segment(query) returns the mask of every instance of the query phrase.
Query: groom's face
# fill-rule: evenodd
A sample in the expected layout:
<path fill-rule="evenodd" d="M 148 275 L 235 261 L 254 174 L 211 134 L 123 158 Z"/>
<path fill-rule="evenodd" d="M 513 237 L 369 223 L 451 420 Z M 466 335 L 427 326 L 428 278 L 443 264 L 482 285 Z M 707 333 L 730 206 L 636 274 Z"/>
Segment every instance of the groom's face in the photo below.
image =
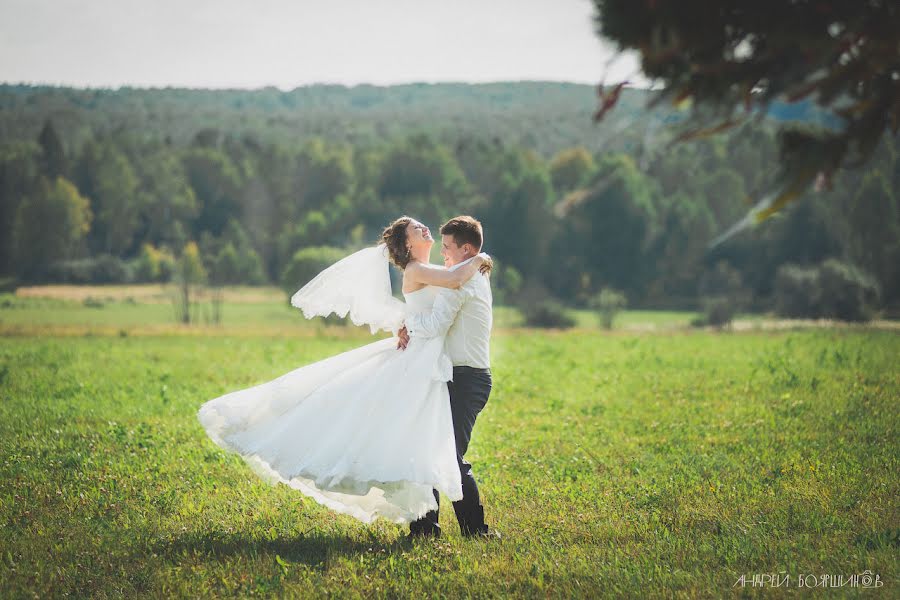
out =
<path fill-rule="evenodd" d="M 457 245 L 453 235 L 442 234 L 442 246 L 441 253 L 446 267 L 451 267 L 469 258 L 473 255 L 470 250 L 471 246 L 469 244 Z"/>

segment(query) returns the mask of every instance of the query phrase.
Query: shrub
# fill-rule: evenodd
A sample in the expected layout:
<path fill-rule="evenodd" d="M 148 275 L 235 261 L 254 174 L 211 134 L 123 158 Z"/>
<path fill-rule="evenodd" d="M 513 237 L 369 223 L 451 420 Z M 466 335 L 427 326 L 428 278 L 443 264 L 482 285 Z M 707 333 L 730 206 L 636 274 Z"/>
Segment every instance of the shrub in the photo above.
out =
<path fill-rule="evenodd" d="M 56 261 L 48 265 L 46 272 L 46 280 L 59 283 L 82 284 L 92 283 L 92 271 L 93 259 L 72 259 L 74 260 Z"/>
<path fill-rule="evenodd" d="M 790 264 L 784 265 L 777 270 L 775 285 L 775 306 L 777 314 L 788 317 L 832 318 L 850 321 L 865 321 L 874 318 L 880 299 L 880 287 L 873 277 L 855 265 L 830 257 L 815 267 L 805 268 Z"/>
<path fill-rule="evenodd" d="M 590 302 L 590 306 L 600 313 L 602 326 L 606 329 L 611 329 L 616 315 L 627 305 L 627 298 L 622 291 L 611 288 L 603 288 L 601 292 L 593 297 Z"/>
<path fill-rule="evenodd" d="M 92 297 L 93 296 L 89 296 L 83 300 L 83 306 L 91 308 L 105 308 L 105 303 L 101 299 Z"/>
<path fill-rule="evenodd" d="M 562 304 L 552 299 L 545 299 L 526 306 L 522 308 L 526 324 L 533 327 L 550 328 L 569 328 L 575 326 L 575 321 L 568 313 Z"/>
<path fill-rule="evenodd" d="M 704 324 L 719 328 L 725 327 L 731 323 L 736 313 L 737 307 L 732 298 L 727 296 L 715 296 L 704 299 L 704 315 L 703 320 Z"/>
<path fill-rule="evenodd" d="M 131 266 L 135 282 L 154 282 L 167 281 L 171 279 L 174 272 L 174 268 L 175 258 L 166 250 L 161 248 L 159 249 L 148 243 L 142 245 L 140 254 L 133 261 Z"/>
<path fill-rule="evenodd" d="M 174 278 L 176 269 L 176 259 L 173 253 L 168 248 L 160 248 L 160 260 L 159 264 L 160 268 L 160 281 L 169 281 Z"/>
<path fill-rule="evenodd" d="M 528 279 L 521 286 L 520 293 L 515 296 L 515 304 L 522 312 L 526 326 L 549 328 L 568 328 L 575 325 L 575 321 L 568 313 L 565 307 L 551 295 L 548 291 L 538 280 Z"/>
<path fill-rule="evenodd" d="M 296 252 L 286 266 L 281 277 L 281 285 L 289 299 L 298 290 L 320 272 L 349 254 L 348 250 L 329 246 L 315 246 L 301 249 Z"/>
<path fill-rule="evenodd" d="M 132 281 L 131 270 L 125 261 L 112 255 L 105 254 L 96 257 L 92 275 L 94 283 L 126 283 Z"/>
<path fill-rule="evenodd" d="M 741 273 L 726 261 L 720 259 L 710 268 L 705 269 L 698 284 L 698 291 L 701 296 L 702 315 L 691 322 L 692 326 L 712 326 L 718 328 L 722 328 L 731 323 L 737 312 L 749 304 L 750 293 L 743 285 Z"/>
<path fill-rule="evenodd" d="M 112 255 L 100 255 L 91 258 L 57 261 L 49 265 L 46 274 L 48 281 L 77 284 L 128 283 L 133 280 L 132 270 L 126 262 Z"/>
<path fill-rule="evenodd" d="M 821 308 L 822 316 L 849 321 L 868 321 L 875 317 L 880 298 L 880 288 L 874 277 L 854 265 L 831 258 L 822 262 L 819 269 L 819 277 L 821 288 Z"/>
<path fill-rule="evenodd" d="M 141 246 L 141 252 L 134 261 L 133 265 L 135 280 L 139 282 L 150 282 L 157 281 L 160 276 L 160 269 L 158 257 L 158 252 L 150 243 L 146 243 Z"/>

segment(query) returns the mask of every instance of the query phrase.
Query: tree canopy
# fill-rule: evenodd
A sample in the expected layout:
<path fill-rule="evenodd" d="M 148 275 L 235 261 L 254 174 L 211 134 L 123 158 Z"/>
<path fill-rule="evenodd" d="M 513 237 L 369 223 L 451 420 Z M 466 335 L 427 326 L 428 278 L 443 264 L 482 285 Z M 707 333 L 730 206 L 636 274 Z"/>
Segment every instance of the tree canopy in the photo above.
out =
<path fill-rule="evenodd" d="M 597 34 L 616 43 L 619 49 L 639 52 L 643 73 L 661 87 L 649 105 L 687 106 L 676 140 L 697 139 L 767 115 L 780 122 L 778 165 L 781 173 L 774 185 L 758 192 L 749 214 L 714 241 L 721 242 L 748 226 L 764 220 L 812 188 L 830 188 L 836 171 L 868 162 L 886 131 L 896 136 L 900 127 L 900 3 L 881 0 L 820 0 L 785 2 L 748 2 L 741 0 L 595 0 Z M 602 120 L 618 101 L 624 81 L 607 91 L 600 89 L 601 102 L 595 116 Z"/>

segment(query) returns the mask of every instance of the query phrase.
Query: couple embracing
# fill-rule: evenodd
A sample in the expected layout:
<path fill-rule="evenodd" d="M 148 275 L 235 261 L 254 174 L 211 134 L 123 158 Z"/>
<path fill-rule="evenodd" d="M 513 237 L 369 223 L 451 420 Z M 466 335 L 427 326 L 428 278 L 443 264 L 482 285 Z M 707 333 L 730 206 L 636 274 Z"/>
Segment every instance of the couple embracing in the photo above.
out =
<path fill-rule="evenodd" d="M 440 492 L 451 499 L 461 532 L 465 537 L 500 538 L 499 534 L 487 525 L 477 483 L 465 455 L 477 417 L 489 399 L 492 383 L 489 359 L 489 338 L 492 325 L 491 258 L 481 252 L 483 232 L 480 222 L 469 216 L 457 217 L 440 226 L 443 266 L 429 264 L 434 239 L 428 227 L 404 215 L 384 229 L 381 244 L 358 251 L 328 267 L 293 295 L 291 302 L 308 318 L 335 314 L 371 329 L 389 331 L 395 335 L 294 370 L 274 380 L 218 397 L 201 405 L 197 417 L 212 440 L 226 450 L 239 454 L 258 475 L 273 485 L 282 482 L 331 509 L 369 523 L 379 517 L 410 526 L 408 538 L 442 535 L 438 520 Z M 388 260 L 403 270 L 403 303 L 391 295 Z"/>

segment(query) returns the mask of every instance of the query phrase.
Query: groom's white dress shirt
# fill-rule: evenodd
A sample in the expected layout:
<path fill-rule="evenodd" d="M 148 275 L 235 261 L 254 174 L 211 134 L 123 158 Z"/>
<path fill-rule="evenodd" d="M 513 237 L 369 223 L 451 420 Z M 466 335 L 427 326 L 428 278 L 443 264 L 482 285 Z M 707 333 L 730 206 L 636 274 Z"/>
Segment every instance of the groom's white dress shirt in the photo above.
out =
<path fill-rule="evenodd" d="M 409 337 L 431 338 L 446 333 L 445 348 L 454 366 L 468 366 L 478 368 L 490 368 L 489 343 L 492 321 L 492 294 L 488 276 L 477 272 L 458 289 L 439 288 L 431 311 L 407 316 L 405 323 Z M 471 258 L 452 266 L 451 271 L 469 262 Z"/>

